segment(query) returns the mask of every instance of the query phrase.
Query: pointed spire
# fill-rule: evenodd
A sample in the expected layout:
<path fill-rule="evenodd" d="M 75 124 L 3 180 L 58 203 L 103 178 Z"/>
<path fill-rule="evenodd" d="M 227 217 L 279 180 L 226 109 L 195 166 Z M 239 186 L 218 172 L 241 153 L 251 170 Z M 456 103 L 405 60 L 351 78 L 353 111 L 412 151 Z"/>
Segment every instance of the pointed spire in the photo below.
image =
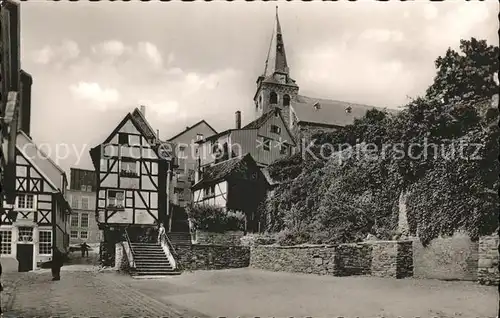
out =
<path fill-rule="evenodd" d="M 285 49 L 282 35 L 281 26 L 279 21 L 278 10 L 278 6 L 276 6 L 276 11 L 275 24 L 272 36 L 265 67 L 264 76 L 266 77 L 272 75 L 277 72 L 285 74 L 288 74 L 289 70 L 287 65 Z"/>

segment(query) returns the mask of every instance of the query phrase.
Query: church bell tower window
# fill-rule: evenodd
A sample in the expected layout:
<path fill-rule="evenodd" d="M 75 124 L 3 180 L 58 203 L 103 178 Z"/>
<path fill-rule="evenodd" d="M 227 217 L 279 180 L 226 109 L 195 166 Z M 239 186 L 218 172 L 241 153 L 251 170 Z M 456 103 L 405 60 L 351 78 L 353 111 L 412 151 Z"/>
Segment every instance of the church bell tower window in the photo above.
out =
<path fill-rule="evenodd" d="M 278 100 L 278 97 L 276 93 L 275 92 L 271 92 L 270 97 L 270 104 L 277 104 Z"/>

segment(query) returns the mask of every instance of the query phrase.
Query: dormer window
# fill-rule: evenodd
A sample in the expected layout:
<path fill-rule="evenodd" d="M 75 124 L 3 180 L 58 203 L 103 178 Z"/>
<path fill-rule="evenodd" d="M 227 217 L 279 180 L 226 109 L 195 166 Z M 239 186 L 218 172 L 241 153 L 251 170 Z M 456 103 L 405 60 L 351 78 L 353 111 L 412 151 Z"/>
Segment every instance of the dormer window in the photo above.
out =
<path fill-rule="evenodd" d="M 196 137 L 197 142 L 198 141 L 203 140 L 203 134 L 199 134 L 199 132 Z"/>
<path fill-rule="evenodd" d="M 271 132 L 276 134 L 280 134 L 281 133 L 281 129 L 280 127 L 275 125 L 271 125 Z"/>
<path fill-rule="evenodd" d="M 313 107 L 315 110 L 319 110 L 321 107 L 320 103 L 319 102 L 315 102 L 317 103 L 314 103 Z"/>
<path fill-rule="evenodd" d="M 349 106 L 345 108 L 346 113 L 351 113 L 352 112 L 352 108 L 353 107 Z"/>

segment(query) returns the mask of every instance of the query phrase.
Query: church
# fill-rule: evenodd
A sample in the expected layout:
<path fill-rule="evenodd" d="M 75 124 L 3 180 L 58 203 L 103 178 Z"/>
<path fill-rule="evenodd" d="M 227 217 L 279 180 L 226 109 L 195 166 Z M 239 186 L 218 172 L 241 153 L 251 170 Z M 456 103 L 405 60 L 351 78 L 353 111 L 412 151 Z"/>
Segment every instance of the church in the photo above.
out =
<path fill-rule="evenodd" d="M 254 97 L 256 118 L 260 117 L 272 108 L 279 108 L 289 128 L 297 139 L 307 137 L 311 132 L 316 130 L 333 131 L 353 123 L 356 118 L 363 117 L 368 110 L 376 107 L 372 106 L 341 101 L 304 96 L 299 94 L 299 85 L 290 75 L 290 69 L 287 61 L 284 38 L 278 15 L 278 10 L 276 6 L 276 15 L 274 28 L 263 74 L 257 78 L 257 89 Z"/>
<path fill-rule="evenodd" d="M 263 73 L 257 79 L 257 88 L 253 98 L 255 105 L 254 120 L 241 128 L 241 113 L 236 110 L 235 127 L 207 137 L 198 141 L 198 166 L 194 184 L 192 188 L 194 205 L 210 203 L 230 209 L 243 210 L 249 223 L 256 223 L 255 207 L 248 211 L 249 204 L 244 201 L 233 198 L 252 197 L 252 201 L 259 201 L 265 193 L 261 191 L 254 192 L 250 190 L 264 183 L 271 183 L 265 168 L 277 160 L 289 156 L 302 145 L 303 140 L 307 140 L 313 132 L 325 131 L 334 131 L 353 123 L 355 119 L 363 117 L 367 111 L 376 107 L 366 105 L 304 96 L 299 94 L 299 85 L 291 76 L 286 54 L 283 34 L 277 9 L 273 33 Z M 236 191 L 237 184 L 247 184 L 244 197 Z M 238 166 L 238 174 L 231 173 Z M 258 167 L 260 171 L 256 172 L 254 167 Z"/>

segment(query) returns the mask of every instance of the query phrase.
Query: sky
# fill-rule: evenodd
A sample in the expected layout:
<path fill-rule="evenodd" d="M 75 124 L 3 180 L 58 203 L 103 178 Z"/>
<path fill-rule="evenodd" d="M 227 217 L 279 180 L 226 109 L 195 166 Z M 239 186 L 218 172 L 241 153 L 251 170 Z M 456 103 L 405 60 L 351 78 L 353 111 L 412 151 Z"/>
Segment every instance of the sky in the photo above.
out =
<path fill-rule="evenodd" d="M 254 119 L 253 104 L 257 78 L 263 71 L 275 17 L 275 6 L 279 4 L 279 14 L 291 77 L 295 79 L 302 95 L 394 108 L 404 105 L 410 98 L 423 94 L 435 75 L 434 61 L 450 47 L 458 49 L 460 39 L 486 39 L 488 43 L 498 45 L 498 5 L 496 1 L 484 2 L 451 1 L 442 3 L 431 3 L 426 1 L 381 3 L 367 0 L 354 2 L 198 2 L 194 3 L 168 2 L 55 2 L 31 1 L 21 3 L 21 67 L 33 76 L 31 132 L 32 139 L 68 173 L 70 167 L 93 169 L 88 151 L 106 138 L 128 112 L 141 105 L 146 105 L 146 117 L 162 138 L 169 138 L 203 118 L 218 131 L 233 128 L 235 111 L 242 111 L 242 125 Z"/>

